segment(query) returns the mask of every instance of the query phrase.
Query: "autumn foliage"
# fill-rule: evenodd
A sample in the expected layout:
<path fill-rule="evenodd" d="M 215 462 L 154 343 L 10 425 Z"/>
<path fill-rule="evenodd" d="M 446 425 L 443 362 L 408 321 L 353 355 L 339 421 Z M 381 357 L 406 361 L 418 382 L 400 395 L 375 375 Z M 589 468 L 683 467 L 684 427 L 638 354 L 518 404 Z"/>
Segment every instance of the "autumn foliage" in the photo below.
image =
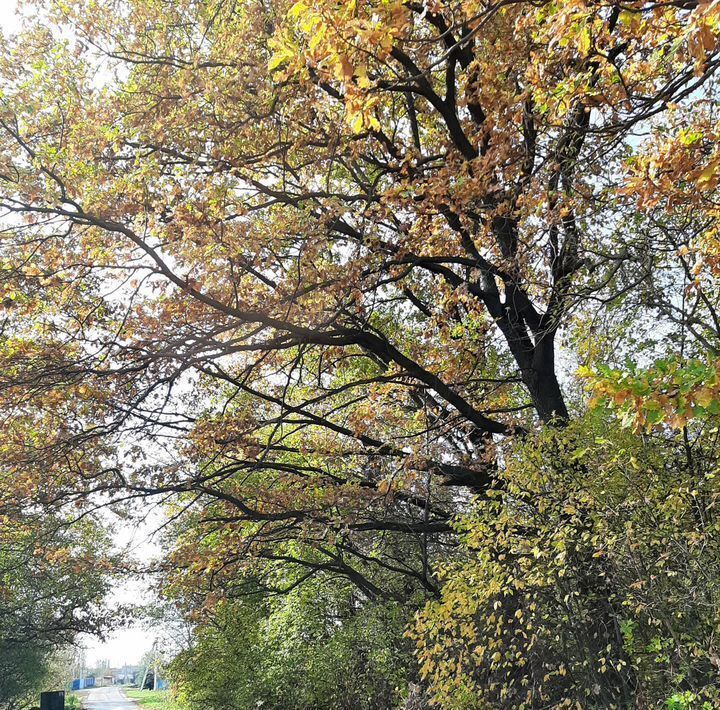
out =
<path fill-rule="evenodd" d="M 19 36 L 4 38 L 0 61 L 0 317 L 0 451 L 7 498 L 75 509 L 153 499 L 165 502 L 170 517 L 161 588 L 196 625 L 206 652 L 175 667 L 189 698 L 214 654 L 242 654 L 232 628 L 268 641 L 268 628 L 284 628 L 304 593 L 329 599 L 322 621 L 301 605 L 314 638 L 337 644 L 337 669 L 359 667 L 364 661 L 347 650 L 359 614 L 392 619 L 397 634 L 367 652 L 381 670 L 339 697 L 308 673 L 291 701 L 265 678 L 248 688 L 227 679 L 239 698 L 290 707 L 364 707 L 424 703 L 442 707 L 681 707 L 718 702 L 716 448 L 720 402 L 717 223 L 720 170 L 717 67 L 720 7 L 710 2 L 465 1 L 57 0 L 37 3 Z"/>

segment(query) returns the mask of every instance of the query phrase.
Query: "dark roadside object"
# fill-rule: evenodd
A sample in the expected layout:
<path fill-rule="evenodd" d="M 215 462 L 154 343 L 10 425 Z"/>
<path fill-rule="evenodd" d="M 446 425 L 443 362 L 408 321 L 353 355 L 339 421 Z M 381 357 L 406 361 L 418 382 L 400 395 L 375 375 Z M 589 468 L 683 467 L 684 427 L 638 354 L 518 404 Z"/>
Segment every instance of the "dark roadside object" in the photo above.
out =
<path fill-rule="evenodd" d="M 65 691 L 54 691 L 52 692 L 47 692 L 41 693 L 40 700 L 40 710 L 65 710 Z"/>

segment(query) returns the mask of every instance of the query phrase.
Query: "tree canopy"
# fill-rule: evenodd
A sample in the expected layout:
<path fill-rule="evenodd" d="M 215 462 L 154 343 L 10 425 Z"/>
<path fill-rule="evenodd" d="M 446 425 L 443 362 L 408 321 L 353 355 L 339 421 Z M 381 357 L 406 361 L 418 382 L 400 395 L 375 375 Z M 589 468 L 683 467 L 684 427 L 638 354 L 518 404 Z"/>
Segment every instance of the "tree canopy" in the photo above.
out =
<path fill-rule="evenodd" d="M 658 559 L 692 586 L 700 569 L 715 569 L 716 436 L 720 406 L 717 203 L 720 168 L 717 80 L 720 9 L 712 2 L 349 0 L 58 0 L 35 3 L 40 19 L 4 42 L 0 55 L 1 377 L 3 495 L 58 507 L 157 498 L 168 502 L 172 519 L 163 587 L 196 622 L 237 609 L 241 626 L 268 609 L 232 602 L 246 594 L 275 595 L 335 582 L 357 589 L 355 607 L 422 609 L 412 630 L 427 696 L 444 707 L 546 706 L 565 702 L 627 707 L 662 700 L 668 688 L 715 701 L 717 584 L 708 579 L 695 601 L 653 587 Z M 678 612 L 694 631 L 691 644 L 670 619 Z"/>

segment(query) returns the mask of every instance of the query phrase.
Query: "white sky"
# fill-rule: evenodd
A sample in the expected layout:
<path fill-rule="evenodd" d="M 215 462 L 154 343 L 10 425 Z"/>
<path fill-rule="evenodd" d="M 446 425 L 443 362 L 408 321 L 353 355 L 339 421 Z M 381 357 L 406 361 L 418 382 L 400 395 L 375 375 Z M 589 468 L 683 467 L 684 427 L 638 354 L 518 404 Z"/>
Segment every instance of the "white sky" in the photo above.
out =
<path fill-rule="evenodd" d="M 137 663 L 145 652 L 150 650 L 156 634 L 139 624 L 113 632 L 104 641 L 91 636 L 81 637 L 80 642 L 85 649 L 88 667 L 92 668 L 107 660 L 112 668 Z M 149 515 L 144 522 L 126 521 L 116 527 L 114 542 L 117 551 L 126 553 L 129 557 L 146 562 L 161 555 L 161 548 L 152 535 L 162 522 L 162 513 L 158 511 Z M 152 579 L 142 580 L 133 579 L 117 584 L 107 601 L 108 606 L 138 604 L 152 604 L 155 599 L 151 589 Z"/>
<path fill-rule="evenodd" d="M 16 0 L 0 0 L 0 24 L 4 30 L 8 30 L 12 31 L 17 29 L 16 7 L 17 3 Z"/>
<path fill-rule="evenodd" d="M 153 631 L 138 626 L 120 630 L 112 634 L 104 641 L 91 637 L 81 637 L 80 644 L 85 648 L 88 666 L 92 667 L 105 660 L 115 667 L 138 662 L 144 653 L 151 649 L 154 638 Z M 129 522 L 118 528 L 114 543 L 118 549 L 127 549 L 135 555 L 144 559 L 159 553 L 159 547 L 152 539 L 152 533 L 157 524 L 158 517 L 140 526 Z M 152 601 L 152 596 L 149 592 L 150 583 L 141 581 L 129 581 L 119 585 L 114 589 L 108 602 L 111 606 L 115 604 L 148 603 Z M 0 29 L 6 32 L 16 31 L 20 24 L 17 12 L 17 0 L 0 0 Z"/>

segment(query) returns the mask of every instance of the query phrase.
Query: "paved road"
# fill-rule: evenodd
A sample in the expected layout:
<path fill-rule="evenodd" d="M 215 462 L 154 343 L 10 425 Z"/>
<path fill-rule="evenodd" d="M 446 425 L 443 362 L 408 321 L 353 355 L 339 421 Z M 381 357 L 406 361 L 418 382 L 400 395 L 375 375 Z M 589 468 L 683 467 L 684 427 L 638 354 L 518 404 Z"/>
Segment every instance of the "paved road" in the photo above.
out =
<path fill-rule="evenodd" d="M 90 689 L 86 698 L 83 703 L 83 707 L 87 710 L 137 710 L 137 706 L 133 701 L 129 700 L 119 688 L 109 687 L 99 687 Z"/>

